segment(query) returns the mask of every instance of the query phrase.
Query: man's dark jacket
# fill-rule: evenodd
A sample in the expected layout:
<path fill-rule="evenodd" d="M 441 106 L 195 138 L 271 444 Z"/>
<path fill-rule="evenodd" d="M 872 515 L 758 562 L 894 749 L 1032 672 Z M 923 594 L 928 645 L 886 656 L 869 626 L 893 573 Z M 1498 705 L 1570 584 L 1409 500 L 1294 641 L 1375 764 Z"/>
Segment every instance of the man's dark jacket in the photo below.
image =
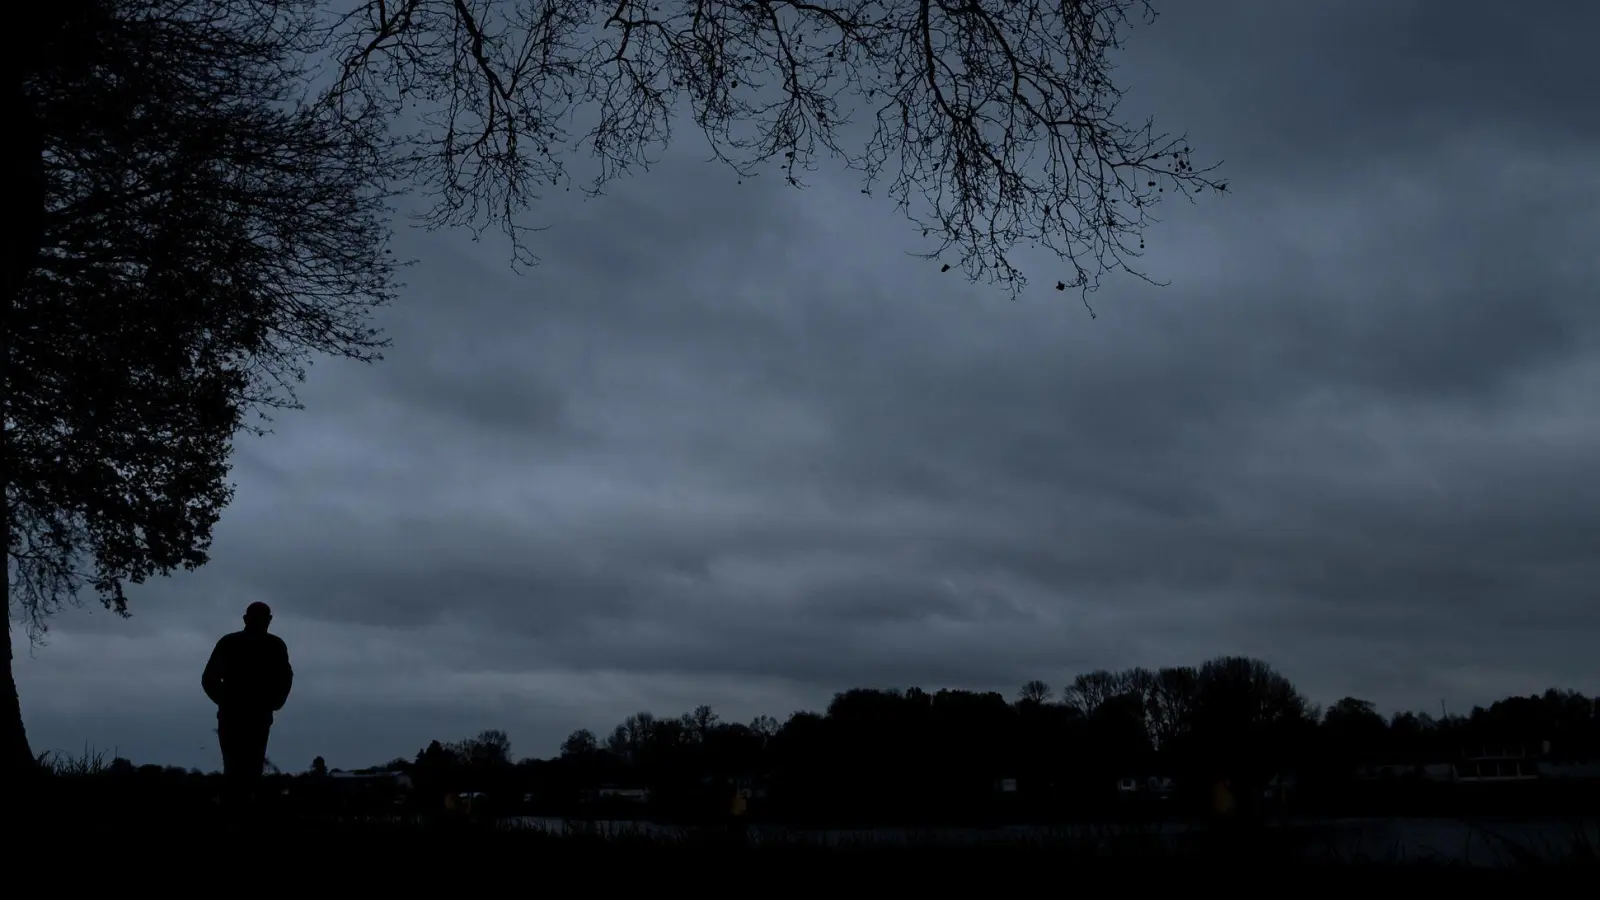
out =
<path fill-rule="evenodd" d="M 269 633 L 243 630 L 225 635 L 219 640 L 204 670 L 202 685 L 207 695 L 218 707 L 219 715 L 234 713 L 270 713 L 281 709 L 289 696 L 293 679 L 286 645 L 281 638 Z"/>

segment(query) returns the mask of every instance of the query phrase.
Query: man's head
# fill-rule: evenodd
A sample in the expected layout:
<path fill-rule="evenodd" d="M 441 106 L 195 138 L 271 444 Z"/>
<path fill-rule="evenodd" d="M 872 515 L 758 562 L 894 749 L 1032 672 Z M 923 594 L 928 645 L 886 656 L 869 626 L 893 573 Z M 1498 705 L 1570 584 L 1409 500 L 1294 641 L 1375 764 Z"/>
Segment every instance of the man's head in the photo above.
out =
<path fill-rule="evenodd" d="M 270 607 L 266 604 L 258 601 L 248 605 L 243 618 L 246 630 L 258 632 L 266 632 L 272 618 Z"/>

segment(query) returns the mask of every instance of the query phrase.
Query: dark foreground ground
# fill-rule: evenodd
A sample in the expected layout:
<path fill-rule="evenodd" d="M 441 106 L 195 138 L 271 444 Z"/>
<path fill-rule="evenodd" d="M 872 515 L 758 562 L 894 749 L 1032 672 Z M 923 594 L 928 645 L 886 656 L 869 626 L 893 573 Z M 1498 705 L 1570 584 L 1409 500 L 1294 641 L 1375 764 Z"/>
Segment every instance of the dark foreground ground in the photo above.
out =
<path fill-rule="evenodd" d="M 738 828 L 702 828 L 670 835 L 595 837 L 574 829 L 558 832 L 466 819 L 372 821 L 269 808 L 245 816 L 187 803 L 96 808 L 79 794 L 75 804 L 34 803 L 8 845 L 12 873 L 35 872 L 60 885 L 127 890 L 153 886 L 255 894 L 281 892 L 474 890 L 593 890 L 608 894 L 689 890 L 764 894 L 825 891 L 877 894 L 908 890 L 1003 897 L 1044 891 L 1153 889 L 1281 895 L 1333 890 L 1428 888 L 1487 895 L 1535 880 L 1548 882 L 1558 896 L 1591 890 L 1600 871 L 1594 845 L 1580 842 L 1557 853 L 1532 853 L 1491 870 L 1423 858 L 1358 859 L 1304 852 L 1312 836 L 1303 831 L 1235 826 L 1195 830 L 1179 839 L 1142 833 L 1086 833 L 952 845 L 945 843 L 847 843 L 826 847 L 795 841 L 754 841 Z"/>
<path fill-rule="evenodd" d="M 987 833 L 982 839 L 949 840 L 919 833 L 885 842 L 866 829 L 835 833 L 821 843 L 800 832 L 765 826 L 631 830 L 558 820 L 494 819 L 453 816 L 362 818 L 271 796 L 248 811 L 227 810 L 204 778 L 187 787 L 110 776 L 91 767 L 57 768 L 54 774 L 28 777 L 22 790 L 5 790 L 3 853 L 13 883 L 92 890 L 199 889 L 208 894 L 399 892 L 406 896 L 437 890 L 598 891 L 604 895 L 670 891 L 761 893 L 937 891 L 995 896 L 1079 890 L 1165 890 L 1284 895 L 1326 891 L 1440 889 L 1488 896 L 1534 880 L 1548 881 L 1553 896 L 1590 895 L 1600 871 L 1600 810 L 1572 820 L 1573 830 L 1540 831 L 1541 846 L 1520 846 L 1512 829 L 1472 829 L 1473 840 L 1498 841 L 1490 867 L 1460 862 L 1486 854 L 1422 855 L 1365 842 L 1366 852 L 1351 853 L 1339 822 L 1322 821 L 1294 827 L 1213 823 L 1190 828 L 1113 826 Z"/>

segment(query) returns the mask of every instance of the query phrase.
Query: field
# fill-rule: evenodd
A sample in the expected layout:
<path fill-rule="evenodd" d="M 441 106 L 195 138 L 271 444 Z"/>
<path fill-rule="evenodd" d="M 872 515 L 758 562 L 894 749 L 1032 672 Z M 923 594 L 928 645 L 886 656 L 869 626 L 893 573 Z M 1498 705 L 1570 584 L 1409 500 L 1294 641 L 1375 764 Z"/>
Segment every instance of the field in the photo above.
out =
<path fill-rule="evenodd" d="M 1387 885 L 1413 878 L 1434 889 L 1443 881 L 1478 889 L 1507 879 L 1589 877 L 1599 869 L 1593 824 L 1581 823 L 1567 836 L 1532 847 L 1490 832 L 1475 839 L 1495 843 L 1494 866 L 1466 865 L 1460 856 L 1417 853 L 1379 846 L 1352 853 L 1329 838 L 1338 829 L 1313 822 L 1296 827 L 1217 825 L 1187 829 L 1078 827 L 995 833 L 956 841 L 932 832 L 882 840 L 865 833 L 818 841 L 798 832 L 739 826 L 645 830 L 613 825 L 603 834 L 587 823 L 474 818 L 470 816 L 345 817 L 270 796 L 246 812 L 228 810 L 211 791 L 161 789 L 110 774 L 91 762 L 67 760 L 44 772 L 15 809 L 26 823 L 10 846 L 24 865 L 72 872 L 92 883 L 105 878 L 127 887 L 149 879 L 213 881 L 227 877 L 362 887 L 412 889 L 435 880 L 521 879 L 531 891 L 577 879 L 597 889 L 631 890 L 642 881 L 660 888 L 684 882 L 770 891 L 807 884 L 893 887 L 966 885 L 988 891 L 1030 891 L 1114 880 L 1125 884 L 1228 885 L 1238 889 L 1311 889 L 1335 883 Z"/>

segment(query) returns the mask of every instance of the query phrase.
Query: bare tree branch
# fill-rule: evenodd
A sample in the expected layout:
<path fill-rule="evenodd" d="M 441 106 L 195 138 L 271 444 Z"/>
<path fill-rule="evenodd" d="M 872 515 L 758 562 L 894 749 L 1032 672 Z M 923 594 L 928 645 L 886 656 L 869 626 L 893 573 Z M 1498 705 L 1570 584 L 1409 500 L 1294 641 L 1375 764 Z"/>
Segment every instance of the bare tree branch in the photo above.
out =
<path fill-rule="evenodd" d="M 1014 259 L 1019 244 L 1046 248 L 1065 264 L 1054 286 L 1091 292 L 1112 269 L 1150 280 L 1137 266 L 1154 206 L 1167 195 L 1224 189 L 1212 165 L 1196 165 L 1185 137 L 1122 119 L 1112 61 L 1134 16 L 1154 20 L 1145 0 L 368 0 L 322 34 L 341 62 L 330 103 L 354 114 L 420 112 L 421 124 L 404 136 L 410 170 L 432 201 L 422 219 L 429 226 L 500 227 L 511 239 L 517 261 L 533 262 L 520 216 L 546 189 L 568 183 L 567 152 L 594 156 L 600 172 L 583 187 L 593 193 L 634 168 L 646 168 L 670 140 L 674 113 L 685 107 L 718 159 L 746 178 L 774 161 L 793 186 L 826 155 L 861 173 L 868 194 L 879 186 L 931 243 L 926 258 L 949 260 L 969 275 L 1020 291 L 1027 282 Z M 853 114 L 872 116 L 853 129 Z"/>

